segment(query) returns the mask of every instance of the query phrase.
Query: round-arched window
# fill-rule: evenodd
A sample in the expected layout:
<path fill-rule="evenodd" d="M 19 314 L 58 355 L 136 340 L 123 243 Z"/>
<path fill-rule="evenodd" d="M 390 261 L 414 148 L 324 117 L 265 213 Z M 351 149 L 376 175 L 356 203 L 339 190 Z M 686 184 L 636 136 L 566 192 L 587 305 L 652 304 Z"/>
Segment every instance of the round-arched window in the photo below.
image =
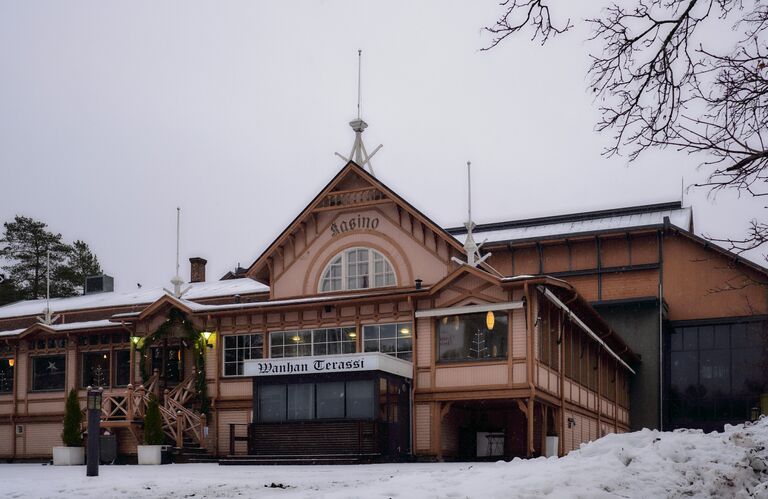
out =
<path fill-rule="evenodd" d="M 352 248 L 343 251 L 334 257 L 323 272 L 318 288 L 318 292 L 325 292 L 396 286 L 396 278 L 392 266 L 385 256 L 375 250 L 368 248 Z"/>

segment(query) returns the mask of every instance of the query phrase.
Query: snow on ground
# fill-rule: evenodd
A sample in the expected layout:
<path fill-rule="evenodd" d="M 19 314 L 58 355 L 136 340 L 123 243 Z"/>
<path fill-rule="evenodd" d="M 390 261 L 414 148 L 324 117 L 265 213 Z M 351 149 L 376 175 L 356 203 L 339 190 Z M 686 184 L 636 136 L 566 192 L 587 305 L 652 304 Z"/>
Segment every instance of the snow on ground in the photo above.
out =
<path fill-rule="evenodd" d="M 114 498 L 154 497 L 159 498 L 395 498 L 495 498 L 500 497 L 607 498 L 622 497 L 646 499 L 664 497 L 768 498 L 768 475 L 765 463 L 768 444 L 768 417 L 756 423 L 727 427 L 725 432 L 705 434 L 694 430 L 663 432 L 647 430 L 621 435 L 609 435 L 563 457 L 490 463 L 415 463 L 348 466 L 220 466 L 213 464 L 198 464 L 155 466 L 101 466 L 99 477 L 85 478 L 85 467 L 55 467 L 36 464 L 0 464 L 0 497 L 19 498 L 51 497 Z"/>

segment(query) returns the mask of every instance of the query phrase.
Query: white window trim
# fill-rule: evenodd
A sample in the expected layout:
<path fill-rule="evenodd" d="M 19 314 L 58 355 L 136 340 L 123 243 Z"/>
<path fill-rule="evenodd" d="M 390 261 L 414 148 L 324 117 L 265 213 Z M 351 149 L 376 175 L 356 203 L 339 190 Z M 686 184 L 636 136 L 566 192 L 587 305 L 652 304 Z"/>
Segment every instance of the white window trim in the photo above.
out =
<path fill-rule="evenodd" d="M 389 287 L 393 287 L 397 286 L 397 275 L 391 262 L 384 254 L 374 248 L 361 246 L 347 248 L 336 254 L 331 258 L 321 273 L 317 288 L 318 293 L 327 293 L 341 291 L 355 291 L 369 289 Z M 368 250 L 368 278 L 369 286 L 366 288 L 360 288 L 348 289 L 348 253 L 360 249 Z M 378 253 L 389 267 L 392 271 L 394 284 L 387 286 L 374 286 L 375 276 L 374 253 Z M 341 289 L 335 290 L 323 291 L 323 283 L 329 269 L 339 256 L 341 257 Z"/>
<path fill-rule="evenodd" d="M 225 338 L 231 337 L 246 336 L 263 335 L 263 332 L 239 332 L 235 333 L 222 335 L 220 339 L 222 341 L 221 354 L 221 374 L 222 378 L 240 378 L 247 376 L 244 374 L 226 374 L 226 369 L 227 361 L 225 360 L 226 354 Z M 268 333 L 267 338 L 263 338 L 261 347 L 262 349 L 262 359 L 267 358 L 266 354 L 268 338 Z M 246 360 L 260 360 L 258 359 L 243 359 L 243 363 Z M 236 352 L 240 347 L 235 347 Z"/>

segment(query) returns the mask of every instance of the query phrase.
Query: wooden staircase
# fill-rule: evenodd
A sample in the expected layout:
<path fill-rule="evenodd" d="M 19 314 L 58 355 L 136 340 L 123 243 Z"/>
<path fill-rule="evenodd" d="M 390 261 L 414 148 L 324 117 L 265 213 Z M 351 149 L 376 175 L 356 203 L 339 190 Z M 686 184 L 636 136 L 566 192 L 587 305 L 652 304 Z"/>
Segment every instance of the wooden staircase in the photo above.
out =
<path fill-rule="evenodd" d="M 129 384 L 124 395 L 105 395 L 102 401 L 101 428 L 127 428 L 138 442 L 142 442 L 143 426 L 147 405 L 152 395 L 158 398 L 163 430 L 167 438 L 172 441 L 177 449 L 185 449 L 185 443 L 189 446 L 193 442 L 198 448 L 205 449 L 205 439 L 204 430 L 207 424 L 206 416 L 186 407 L 196 396 L 195 388 L 197 374 L 195 370 L 171 390 L 165 389 L 161 397 L 159 391 L 159 375 L 156 371 L 149 379 L 146 385 L 140 385 L 137 389 Z"/>

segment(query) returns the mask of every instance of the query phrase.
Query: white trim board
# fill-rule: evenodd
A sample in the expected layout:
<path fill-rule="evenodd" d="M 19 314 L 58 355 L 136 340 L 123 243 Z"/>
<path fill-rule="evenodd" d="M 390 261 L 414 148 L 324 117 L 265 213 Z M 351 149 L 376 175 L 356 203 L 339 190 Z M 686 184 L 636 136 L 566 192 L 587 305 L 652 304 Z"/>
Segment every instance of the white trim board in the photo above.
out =
<path fill-rule="evenodd" d="M 428 310 L 416 311 L 415 318 L 432 317 L 450 315 L 456 315 L 492 311 L 506 310 L 523 309 L 523 301 L 516 301 L 514 302 L 510 302 L 490 304 L 464 306 L 460 307 L 434 309 Z"/>

